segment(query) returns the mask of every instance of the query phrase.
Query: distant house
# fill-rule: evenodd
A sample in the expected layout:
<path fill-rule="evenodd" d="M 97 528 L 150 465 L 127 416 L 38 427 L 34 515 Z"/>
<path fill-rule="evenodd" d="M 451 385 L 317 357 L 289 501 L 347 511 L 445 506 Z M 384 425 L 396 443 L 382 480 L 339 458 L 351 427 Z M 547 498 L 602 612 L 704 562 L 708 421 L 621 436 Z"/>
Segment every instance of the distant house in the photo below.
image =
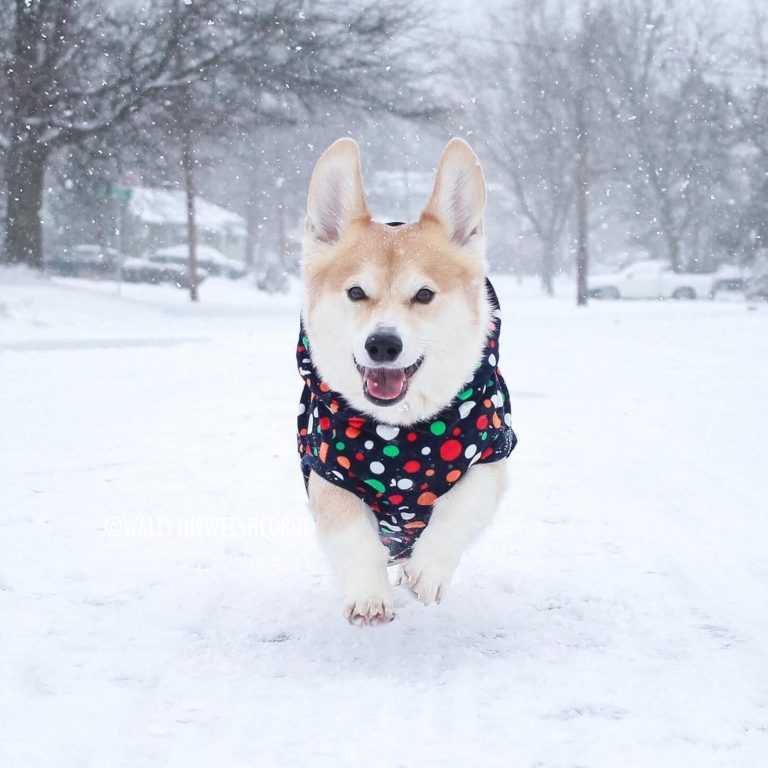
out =
<path fill-rule="evenodd" d="M 131 187 L 126 214 L 124 241 L 128 246 L 126 250 L 135 253 L 144 253 L 186 242 L 187 238 L 187 220 L 186 199 L 184 191 L 139 187 Z M 246 227 L 244 217 L 196 196 L 196 226 L 200 243 L 211 246 L 230 257 L 240 260 L 245 260 Z"/>

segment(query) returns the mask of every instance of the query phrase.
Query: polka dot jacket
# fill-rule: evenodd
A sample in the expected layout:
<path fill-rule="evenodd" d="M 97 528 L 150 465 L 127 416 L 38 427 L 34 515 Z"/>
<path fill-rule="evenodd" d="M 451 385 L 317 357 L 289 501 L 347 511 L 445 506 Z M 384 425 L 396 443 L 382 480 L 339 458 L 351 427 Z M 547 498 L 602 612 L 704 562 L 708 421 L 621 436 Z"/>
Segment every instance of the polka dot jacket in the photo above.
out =
<path fill-rule="evenodd" d="M 391 562 L 407 559 L 420 533 L 428 524 L 434 503 L 458 482 L 473 464 L 497 461 L 510 455 L 517 441 L 512 429 L 508 390 L 498 368 L 500 321 L 499 303 L 493 288 L 487 281 L 488 294 L 492 305 L 492 328 L 485 347 L 482 360 L 470 382 L 466 384 L 447 407 L 431 419 L 405 427 L 398 427 L 379 422 L 351 408 L 342 397 L 321 380 L 311 360 L 310 344 L 302 325 L 297 351 L 298 368 L 304 382 L 298 417 L 298 447 L 305 484 L 312 470 L 325 479 L 355 494 L 371 508 L 378 520 L 380 541 L 388 547 Z"/>

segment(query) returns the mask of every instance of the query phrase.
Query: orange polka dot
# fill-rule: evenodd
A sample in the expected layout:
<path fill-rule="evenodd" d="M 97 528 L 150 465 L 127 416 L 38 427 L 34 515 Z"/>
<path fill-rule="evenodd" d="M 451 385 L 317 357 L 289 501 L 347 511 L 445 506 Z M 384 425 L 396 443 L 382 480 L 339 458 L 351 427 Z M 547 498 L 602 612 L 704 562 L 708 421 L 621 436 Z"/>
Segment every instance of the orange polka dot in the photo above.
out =
<path fill-rule="evenodd" d="M 322 442 L 319 449 L 319 458 L 322 463 L 325 463 L 326 461 L 329 448 L 329 444 L 325 442 Z"/>
<path fill-rule="evenodd" d="M 446 478 L 448 482 L 452 483 L 459 479 L 462 474 L 460 470 L 454 469 L 447 473 Z"/>
<path fill-rule="evenodd" d="M 499 429 L 501 426 L 501 420 L 496 412 L 494 412 L 492 418 L 492 423 L 494 428 Z"/>
<path fill-rule="evenodd" d="M 338 401 L 334 400 L 332 400 L 330 404 L 330 409 L 333 413 L 337 413 L 339 411 L 340 407 Z"/>
<path fill-rule="evenodd" d="M 346 469 L 349 469 L 351 465 L 350 460 L 345 456 L 337 456 L 337 463 Z"/>
<path fill-rule="evenodd" d="M 434 493 L 430 492 L 424 492 L 418 497 L 417 501 L 417 505 L 429 506 L 435 503 L 437 499 L 437 497 Z"/>
<path fill-rule="evenodd" d="M 426 527 L 426 523 L 422 521 L 412 521 L 404 525 L 404 528 L 409 529 L 415 529 L 422 528 Z"/>
<path fill-rule="evenodd" d="M 425 475 L 428 476 L 432 476 L 435 474 L 435 470 L 430 468 L 425 471 Z"/>
<path fill-rule="evenodd" d="M 360 435 L 360 430 L 351 426 L 346 429 L 345 433 L 348 438 L 353 439 Z"/>
<path fill-rule="evenodd" d="M 492 406 L 492 401 L 489 399 L 485 399 L 483 402 L 484 407 L 488 409 L 490 409 Z"/>

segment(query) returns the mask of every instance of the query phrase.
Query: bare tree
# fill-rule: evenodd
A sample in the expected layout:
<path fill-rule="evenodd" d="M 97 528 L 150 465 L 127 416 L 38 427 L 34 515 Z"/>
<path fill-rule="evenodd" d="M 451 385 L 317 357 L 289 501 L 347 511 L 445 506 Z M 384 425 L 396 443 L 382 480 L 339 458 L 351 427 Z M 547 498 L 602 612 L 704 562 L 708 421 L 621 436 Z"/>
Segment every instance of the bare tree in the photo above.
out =
<path fill-rule="evenodd" d="M 301 0 L 272 0 L 266 3 L 248 3 L 241 0 L 163 0 L 148 9 L 124 3 L 106 4 L 92 0 L 0 0 L 0 14 L 12 22 L 0 35 L 3 50 L 0 105 L 4 94 L 8 105 L 0 113 L 0 146 L 5 147 L 7 198 L 6 246 L 8 260 L 42 266 L 42 239 L 40 218 L 45 172 L 51 155 L 62 147 L 105 133 L 151 106 L 179 103 L 180 93 L 193 92 L 193 99 L 216 92 L 219 78 L 228 72 L 246 99 L 260 105 L 263 94 L 292 92 L 336 97 L 341 91 L 360 100 L 370 95 L 372 82 L 382 77 L 383 92 L 394 109 L 399 98 L 395 78 L 385 78 L 384 53 L 404 31 L 413 12 L 403 0 L 383 6 L 368 2 L 340 10 L 323 1 L 309 5 Z M 190 122 L 206 110 L 212 115 L 222 102 L 188 100 Z M 224 108 L 234 113 L 243 99 Z M 213 88 L 196 87 L 206 83 Z"/>
<path fill-rule="evenodd" d="M 605 86 L 605 103 L 613 116 L 617 130 L 627 139 L 626 159 L 619 169 L 630 185 L 637 201 L 652 212 L 650 229 L 663 239 L 667 257 L 675 271 L 699 259 L 691 247 L 686 260 L 685 247 L 711 214 L 710 200 L 715 199 L 716 186 L 723 184 L 728 162 L 728 147 L 723 135 L 727 124 L 725 96 L 712 75 L 712 64 L 721 42 L 712 18 L 685 18 L 663 0 L 623 0 L 600 9 L 602 32 L 599 55 Z"/>
<path fill-rule="evenodd" d="M 576 129 L 573 97 L 575 87 L 571 53 L 573 38 L 564 23 L 565 7 L 544 3 L 526 2 L 493 18 L 494 35 L 490 42 L 490 57 L 482 63 L 482 72 L 471 73 L 477 82 L 487 82 L 487 88 L 478 94 L 473 106 L 487 140 L 487 151 L 495 165 L 502 173 L 522 215 L 530 226 L 541 247 L 541 280 L 546 293 L 552 294 L 556 255 L 563 238 L 574 198 Z"/>

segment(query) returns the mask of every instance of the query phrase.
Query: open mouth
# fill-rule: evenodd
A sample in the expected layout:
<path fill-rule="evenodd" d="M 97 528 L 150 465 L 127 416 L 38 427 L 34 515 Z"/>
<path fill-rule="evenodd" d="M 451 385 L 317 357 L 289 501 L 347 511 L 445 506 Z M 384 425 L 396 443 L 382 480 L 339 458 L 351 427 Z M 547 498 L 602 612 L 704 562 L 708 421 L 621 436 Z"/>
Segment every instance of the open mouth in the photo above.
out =
<path fill-rule="evenodd" d="M 374 404 L 387 406 L 393 405 L 402 400 L 408 390 L 408 383 L 410 379 L 420 367 L 423 361 L 422 356 L 411 365 L 405 368 L 381 367 L 365 367 L 360 365 L 355 361 L 356 366 L 363 380 L 363 389 L 365 397 Z"/>

